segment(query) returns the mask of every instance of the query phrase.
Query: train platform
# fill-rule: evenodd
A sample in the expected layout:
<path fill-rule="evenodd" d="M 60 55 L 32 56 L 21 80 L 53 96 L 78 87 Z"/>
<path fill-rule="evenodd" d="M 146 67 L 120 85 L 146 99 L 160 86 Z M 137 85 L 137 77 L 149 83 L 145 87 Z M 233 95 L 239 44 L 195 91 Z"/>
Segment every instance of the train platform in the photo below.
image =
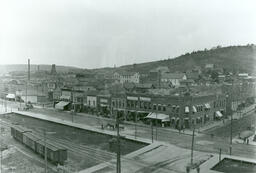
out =
<path fill-rule="evenodd" d="M 180 148 L 173 145 L 165 144 L 160 144 L 154 143 L 152 144 L 133 152 L 122 157 L 121 162 L 121 172 L 125 173 L 136 172 L 146 173 L 149 172 L 170 172 L 177 173 L 186 171 L 186 167 L 190 162 L 190 157 L 191 151 L 189 150 Z M 112 160 L 108 162 L 100 164 L 84 170 L 83 170 L 78 173 L 97 173 L 101 172 L 116 173 L 116 160 Z M 211 154 L 200 152 L 194 152 L 194 163 L 201 164 L 207 161 L 214 156 Z M 189 173 L 195 173 L 197 170 L 193 170 Z"/>
<path fill-rule="evenodd" d="M 41 114 L 32 112 L 24 111 L 13 110 L 12 112 L 15 113 L 20 114 L 24 116 L 28 116 L 29 117 L 47 121 L 52 122 L 59 124 L 66 125 L 72 127 L 78 128 L 89 131 L 103 134 L 113 136 L 117 136 L 116 131 L 109 130 L 105 129 L 98 128 L 84 124 L 69 121 L 69 120 L 57 118 L 49 115 Z M 125 129 L 121 130 L 120 131 L 120 136 L 122 136 L 122 137 L 130 140 L 144 143 L 149 144 L 152 142 L 150 141 L 152 140 L 139 137 L 134 138 L 134 136 L 130 135 L 127 134 L 131 133 Z M 9 113 L 11 113 L 10 111 Z"/>

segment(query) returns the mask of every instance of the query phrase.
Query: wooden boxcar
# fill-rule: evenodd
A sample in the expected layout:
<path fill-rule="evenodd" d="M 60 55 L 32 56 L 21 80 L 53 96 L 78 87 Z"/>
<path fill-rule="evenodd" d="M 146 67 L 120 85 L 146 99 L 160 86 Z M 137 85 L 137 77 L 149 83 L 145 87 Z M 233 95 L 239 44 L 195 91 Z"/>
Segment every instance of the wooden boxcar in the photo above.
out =
<path fill-rule="evenodd" d="M 14 138 L 22 143 L 35 152 L 44 157 L 45 151 L 45 145 L 44 140 L 31 132 L 32 131 L 28 129 L 21 126 L 12 126 L 11 129 L 11 134 Z M 67 159 L 67 149 L 66 149 L 55 144 L 53 144 L 47 141 L 46 145 L 47 147 L 47 159 L 53 163 L 55 164 L 59 164 L 63 165 L 64 163 Z"/>
<path fill-rule="evenodd" d="M 67 150 L 57 146 L 56 145 L 51 143 L 47 141 L 46 145 L 47 151 L 47 159 L 51 161 L 52 163 L 56 164 L 60 163 L 59 164 L 63 165 L 65 161 L 66 159 L 67 161 Z M 45 151 L 45 144 L 43 140 L 41 140 L 36 142 L 36 152 L 42 156 L 43 157 L 44 157 Z"/>
<path fill-rule="evenodd" d="M 24 134 L 23 135 L 23 144 L 27 146 L 27 147 L 31 149 L 35 152 L 36 152 L 36 142 L 40 140 L 41 140 L 41 139 L 31 133 L 26 133 Z"/>
<path fill-rule="evenodd" d="M 11 135 L 17 140 L 22 143 L 23 143 L 23 134 L 32 131 L 28 129 L 21 126 L 12 126 L 11 129 Z"/>

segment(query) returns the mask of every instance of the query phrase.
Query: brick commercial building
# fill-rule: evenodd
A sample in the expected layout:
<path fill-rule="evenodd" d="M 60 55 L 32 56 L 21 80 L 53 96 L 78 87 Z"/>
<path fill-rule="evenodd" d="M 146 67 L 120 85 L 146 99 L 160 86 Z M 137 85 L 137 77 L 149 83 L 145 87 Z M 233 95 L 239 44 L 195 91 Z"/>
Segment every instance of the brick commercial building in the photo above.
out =
<path fill-rule="evenodd" d="M 204 125 L 212 121 L 221 119 L 225 115 L 226 109 L 226 97 L 223 95 L 216 95 L 212 94 L 202 95 L 191 95 L 187 93 L 187 94 L 175 96 L 169 96 L 133 94 L 129 94 L 115 95 L 112 99 L 112 109 L 122 112 L 123 118 L 127 120 L 138 121 L 140 120 L 146 122 L 161 126 L 170 126 L 176 128 L 188 128 L 199 127 Z"/>

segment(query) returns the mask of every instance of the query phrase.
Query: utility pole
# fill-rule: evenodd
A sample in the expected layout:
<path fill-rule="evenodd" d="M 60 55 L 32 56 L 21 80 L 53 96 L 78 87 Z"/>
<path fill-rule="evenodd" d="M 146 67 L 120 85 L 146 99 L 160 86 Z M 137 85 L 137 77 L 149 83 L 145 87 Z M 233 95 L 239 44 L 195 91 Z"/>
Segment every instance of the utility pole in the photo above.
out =
<path fill-rule="evenodd" d="M 194 137 L 195 133 L 194 135 L 195 131 L 195 128 L 193 128 L 192 142 L 191 147 L 191 167 L 193 164 L 193 157 L 194 143 Z"/>
<path fill-rule="evenodd" d="M 46 132 L 45 128 L 43 131 L 44 135 L 44 153 L 45 167 L 45 173 L 47 173 L 47 166 L 48 168 L 47 163 L 47 149 L 46 138 L 46 134 L 56 134 L 56 132 Z"/>
<path fill-rule="evenodd" d="M 221 161 L 221 159 L 222 149 L 220 147 L 219 154 L 219 161 Z"/>
<path fill-rule="evenodd" d="M 119 126 L 119 119 L 117 111 L 116 112 L 116 121 L 117 135 L 117 160 L 116 171 L 117 173 L 121 173 L 121 162 L 120 158 L 121 160 L 120 153 L 120 141 Z"/>
<path fill-rule="evenodd" d="M 152 138 L 154 137 L 153 132 L 153 120 L 151 120 L 151 129 L 152 139 L 152 144 L 154 139 Z"/>
<path fill-rule="evenodd" d="M 232 130 L 233 116 L 233 111 L 231 114 L 231 118 L 230 131 L 230 155 L 232 155 Z M 234 91 L 233 79 L 232 82 L 232 103 L 234 99 L 234 96 L 233 91 L 234 93 L 233 89 Z"/>
<path fill-rule="evenodd" d="M 137 110 L 135 113 L 135 140 L 137 136 Z"/>
<path fill-rule="evenodd" d="M 47 173 L 47 152 L 46 139 L 46 132 L 44 129 L 44 149 L 45 153 L 44 154 L 45 158 L 44 156 L 45 162 L 45 173 Z"/>
<path fill-rule="evenodd" d="M 157 142 L 157 131 L 158 133 L 157 128 L 158 130 L 157 125 L 158 124 L 157 121 L 158 121 L 157 116 L 157 112 L 156 115 L 156 138 L 155 138 Z"/>
<path fill-rule="evenodd" d="M 0 147 L 1 151 L 1 159 L 0 157 L 1 161 L 1 168 L 0 166 L 1 173 L 2 173 L 2 159 L 3 161 L 2 156 L 2 151 L 3 153 L 2 149 L 3 145 L 2 147 L 2 139 L 1 141 L 1 149 Z M 1 130 L 2 128 L 2 121 L 1 123 Z M 1 131 L 1 138 L 2 136 L 2 129 Z"/>

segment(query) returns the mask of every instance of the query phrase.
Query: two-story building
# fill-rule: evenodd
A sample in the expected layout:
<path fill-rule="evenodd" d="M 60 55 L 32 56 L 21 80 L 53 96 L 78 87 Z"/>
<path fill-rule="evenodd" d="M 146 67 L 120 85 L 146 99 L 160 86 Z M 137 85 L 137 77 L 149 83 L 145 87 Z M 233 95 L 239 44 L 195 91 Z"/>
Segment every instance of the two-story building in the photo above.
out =
<path fill-rule="evenodd" d="M 169 83 L 173 85 L 174 87 L 178 87 L 180 86 L 180 82 L 187 79 L 187 78 L 186 74 L 182 73 L 163 73 L 165 74 L 161 74 L 161 82 L 164 83 Z"/>
<path fill-rule="evenodd" d="M 125 83 L 139 83 L 140 81 L 140 74 L 137 72 L 115 72 L 113 76 L 114 79 L 118 81 L 118 82 L 122 84 Z"/>

